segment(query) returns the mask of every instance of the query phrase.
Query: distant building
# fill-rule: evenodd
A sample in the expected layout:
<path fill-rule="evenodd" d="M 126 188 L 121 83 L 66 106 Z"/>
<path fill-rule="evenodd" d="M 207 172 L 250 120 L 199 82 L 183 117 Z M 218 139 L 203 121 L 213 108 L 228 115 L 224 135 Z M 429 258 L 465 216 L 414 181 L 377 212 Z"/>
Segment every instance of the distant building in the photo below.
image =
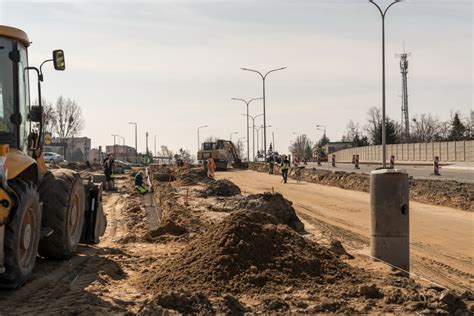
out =
<path fill-rule="evenodd" d="M 65 159 L 69 161 L 83 162 L 90 159 L 91 149 L 91 139 L 87 137 L 73 137 L 65 139 L 59 138 L 52 138 L 52 143 L 44 146 L 44 152 L 55 152 L 64 156 Z"/>
<path fill-rule="evenodd" d="M 136 156 L 136 152 L 135 148 L 129 146 L 119 145 L 107 145 L 106 148 L 106 153 L 109 154 L 113 154 L 116 160 L 120 160 L 128 162 L 135 162 Z"/>
<path fill-rule="evenodd" d="M 352 143 L 348 142 L 331 142 L 324 146 L 325 150 L 325 153 L 328 154 L 328 155 L 340 150 L 348 148 L 353 148 Z"/>

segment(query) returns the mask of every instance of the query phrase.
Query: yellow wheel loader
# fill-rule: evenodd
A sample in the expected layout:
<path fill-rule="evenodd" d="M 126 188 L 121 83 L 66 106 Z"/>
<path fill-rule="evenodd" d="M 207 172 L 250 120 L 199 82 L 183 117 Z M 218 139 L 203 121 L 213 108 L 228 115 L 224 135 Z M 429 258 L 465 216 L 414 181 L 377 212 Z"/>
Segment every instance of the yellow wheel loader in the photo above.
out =
<path fill-rule="evenodd" d="M 0 288 L 17 288 L 25 284 L 32 273 L 37 255 L 57 259 L 66 259 L 72 256 L 80 243 L 99 243 L 99 237 L 105 232 L 106 220 L 101 207 L 101 194 L 100 187 L 89 182 L 85 184 L 79 175 L 71 170 L 59 169 L 48 171 L 42 153 L 43 124 L 41 98 L 42 66 L 47 62 L 53 61 L 55 70 L 65 70 L 64 54 L 62 50 L 53 51 L 53 58 L 43 62 L 39 68 L 28 66 L 28 49 L 30 42 L 25 32 L 15 28 L 0 25 Z M 29 74 L 32 70 L 37 73 L 39 105 L 31 106 L 29 91 Z"/>

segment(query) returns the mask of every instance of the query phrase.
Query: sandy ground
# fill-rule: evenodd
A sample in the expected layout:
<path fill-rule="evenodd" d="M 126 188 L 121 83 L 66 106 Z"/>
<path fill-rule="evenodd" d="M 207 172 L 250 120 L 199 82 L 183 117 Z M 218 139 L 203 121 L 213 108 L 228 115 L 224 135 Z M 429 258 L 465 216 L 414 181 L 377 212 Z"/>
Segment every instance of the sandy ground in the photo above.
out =
<path fill-rule="evenodd" d="M 435 206 L 414 202 L 410 202 L 410 223 L 411 271 L 414 275 L 428 279 L 449 288 L 461 291 L 472 290 L 472 283 L 474 279 L 474 213 L 443 207 Z M 234 171 L 216 174 L 218 178 L 226 178 L 238 185 L 244 193 L 259 193 L 274 190 L 282 193 L 285 197 L 293 202 L 298 214 L 305 222 L 306 226 L 325 226 L 326 230 L 331 232 L 334 236 L 342 239 L 344 244 L 348 245 L 362 253 L 368 254 L 370 231 L 370 197 L 368 193 L 344 190 L 337 188 L 302 182 L 298 184 L 291 179 L 288 184 L 283 184 L 280 177 L 252 171 Z"/>

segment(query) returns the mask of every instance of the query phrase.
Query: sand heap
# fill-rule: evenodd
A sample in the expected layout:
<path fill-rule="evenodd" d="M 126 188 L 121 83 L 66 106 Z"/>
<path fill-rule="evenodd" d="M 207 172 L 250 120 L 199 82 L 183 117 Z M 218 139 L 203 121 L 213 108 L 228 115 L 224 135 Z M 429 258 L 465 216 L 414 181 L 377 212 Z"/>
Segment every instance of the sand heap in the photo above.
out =
<path fill-rule="evenodd" d="M 219 225 L 214 227 L 190 243 L 179 255 L 166 264 L 167 269 L 152 269 L 143 275 L 143 281 L 147 290 L 158 294 L 164 291 L 196 291 L 212 294 L 216 294 L 225 292 L 236 293 L 264 292 L 273 293 L 279 289 L 291 286 L 302 286 L 307 281 L 323 283 L 327 277 L 333 281 L 349 275 L 350 268 L 324 248 L 313 242 L 306 240 L 292 229 L 285 225 L 281 225 L 275 217 L 262 212 L 246 211 L 239 211 L 230 215 Z"/>
<path fill-rule="evenodd" d="M 272 193 L 267 192 L 262 194 L 249 195 L 236 201 L 233 206 L 237 209 L 253 210 L 270 214 L 276 218 L 280 224 L 285 224 L 297 231 L 301 233 L 304 229 L 304 225 L 297 216 L 292 204 L 292 202 L 286 199 L 279 193 L 272 194 Z"/>

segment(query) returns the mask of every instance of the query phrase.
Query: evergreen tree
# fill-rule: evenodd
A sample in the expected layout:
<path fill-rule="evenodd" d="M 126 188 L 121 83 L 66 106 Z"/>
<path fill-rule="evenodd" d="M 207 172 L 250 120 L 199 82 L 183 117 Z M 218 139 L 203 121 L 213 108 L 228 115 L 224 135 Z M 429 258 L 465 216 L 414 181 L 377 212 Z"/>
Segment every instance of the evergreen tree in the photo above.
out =
<path fill-rule="evenodd" d="M 450 141 L 457 141 L 462 140 L 465 138 L 466 128 L 459 118 L 459 115 L 460 114 L 456 113 L 453 119 L 451 124 L 451 128 L 449 138 Z"/>

